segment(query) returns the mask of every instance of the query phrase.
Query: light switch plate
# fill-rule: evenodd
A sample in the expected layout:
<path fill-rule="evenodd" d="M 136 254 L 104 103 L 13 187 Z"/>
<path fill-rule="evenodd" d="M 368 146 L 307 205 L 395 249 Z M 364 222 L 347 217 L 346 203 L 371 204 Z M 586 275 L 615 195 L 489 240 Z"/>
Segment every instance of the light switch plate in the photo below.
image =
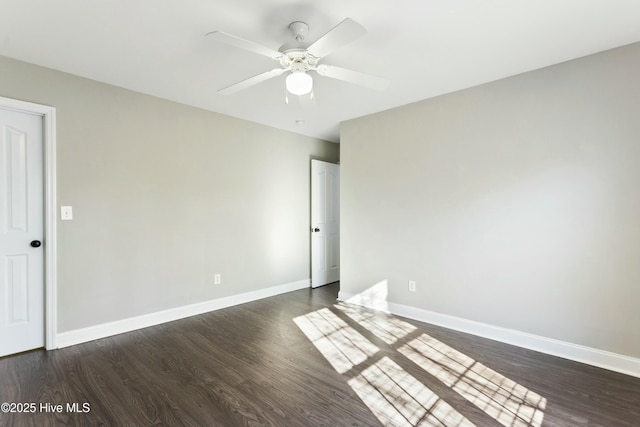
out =
<path fill-rule="evenodd" d="M 73 213 L 72 206 L 61 206 L 61 214 L 60 219 L 63 220 L 72 220 L 73 218 Z"/>

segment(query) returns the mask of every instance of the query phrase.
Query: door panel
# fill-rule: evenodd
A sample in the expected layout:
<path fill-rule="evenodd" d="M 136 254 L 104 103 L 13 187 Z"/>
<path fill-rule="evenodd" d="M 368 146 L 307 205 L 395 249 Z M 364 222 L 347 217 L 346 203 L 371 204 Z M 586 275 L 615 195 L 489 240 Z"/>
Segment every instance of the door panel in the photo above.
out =
<path fill-rule="evenodd" d="M 7 231 L 14 232 L 27 232 L 27 193 L 26 182 L 27 184 L 26 146 L 27 136 L 25 132 L 6 126 L 5 131 L 7 163 L 7 168 L 6 172 L 8 180 L 6 191 L 8 192 L 7 197 Z"/>
<path fill-rule="evenodd" d="M 7 323 L 9 326 L 21 323 L 28 322 L 29 318 L 28 313 L 28 265 L 27 256 L 23 255 L 19 256 L 6 256 L 7 304 L 6 303 L 7 319 Z"/>
<path fill-rule="evenodd" d="M 317 287 L 340 280 L 339 231 L 339 169 L 338 165 L 312 159 L 312 216 L 311 220 L 312 242 L 312 287 Z"/>
<path fill-rule="evenodd" d="M 43 169 L 42 146 L 42 116 L 0 109 L 0 356 L 42 347 L 44 343 L 44 312 L 43 247 L 33 247 L 29 244 L 34 240 L 43 241 Z"/>

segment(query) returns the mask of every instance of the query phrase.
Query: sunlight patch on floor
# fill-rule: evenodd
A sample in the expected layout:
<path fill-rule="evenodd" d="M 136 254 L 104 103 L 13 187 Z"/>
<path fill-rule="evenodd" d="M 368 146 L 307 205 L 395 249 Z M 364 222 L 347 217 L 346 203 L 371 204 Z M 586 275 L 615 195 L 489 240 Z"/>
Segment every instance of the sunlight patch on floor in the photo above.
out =
<path fill-rule="evenodd" d="M 352 319 L 384 341 L 385 343 L 390 345 L 417 329 L 414 326 L 397 318 L 388 316 L 382 316 L 374 311 L 370 310 L 351 304 L 340 303 L 334 306 L 343 312 Z"/>
<path fill-rule="evenodd" d="M 328 309 L 325 308 L 294 319 L 294 321 L 338 373 L 345 373 L 357 365 L 365 361 L 379 350 L 376 346 Z"/>
<path fill-rule="evenodd" d="M 420 334 L 415 326 L 389 315 L 348 303 L 340 303 L 331 308 L 324 308 L 295 318 L 294 322 L 322 354 L 337 372 L 346 376 L 351 387 L 383 425 L 403 427 L 414 426 L 463 427 L 475 426 L 472 422 L 463 415 L 465 406 L 469 410 L 473 405 L 505 427 L 541 427 L 546 403 L 545 398 L 425 333 Z M 470 403 L 456 409 L 430 388 L 403 369 L 398 363 L 416 365 L 431 376 L 430 382 L 442 383 Z M 387 345 L 382 350 L 360 333 L 357 328 L 365 328 Z M 457 399 L 457 406 L 463 400 Z"/>
<path fill-rule="evenodd" d="M 459 413 L 436 394 L 415 378 L 410 375 L 388 357 L 384 357 L 348 382 L 361 399 L 377 417 L 383 425 L 399 427 L 412 426 L 466 427 L 475 425 Z"/>
<path fill-rule="evenodd" d="M 418 365 L 504 426 L 513 427 L 541 426 L 547 399 L 494 371 L 480 363 L 426 334 L 422 335 L 402 346 L 398 351 Z"/>

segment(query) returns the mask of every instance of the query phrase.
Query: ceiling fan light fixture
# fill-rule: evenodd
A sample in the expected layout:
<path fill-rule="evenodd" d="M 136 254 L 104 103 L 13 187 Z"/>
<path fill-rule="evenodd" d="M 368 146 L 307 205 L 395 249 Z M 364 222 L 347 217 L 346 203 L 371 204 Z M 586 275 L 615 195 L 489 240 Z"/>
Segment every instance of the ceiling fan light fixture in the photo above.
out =
<path fill-rule="evenodd" d="M 313 88 L 313 80 L 311 76 L 305 72 L 301 71 L 299 72 L 292 72 L 286 79 L 286 87 L 288 92 L 294 95 L 303 95 L 307 94 L 311 92 Z"/>

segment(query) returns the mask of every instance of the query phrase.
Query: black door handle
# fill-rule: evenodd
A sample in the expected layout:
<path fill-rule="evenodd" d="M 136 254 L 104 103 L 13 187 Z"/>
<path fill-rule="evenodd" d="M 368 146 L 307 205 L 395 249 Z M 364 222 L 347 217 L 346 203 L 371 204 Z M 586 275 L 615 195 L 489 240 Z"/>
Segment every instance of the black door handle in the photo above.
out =
<path fill-rule="evenodd" d="M 319 232 L 320 230 L 318 227 L 314 228 L 313 232 L 314 231 L 315 232 Z"/>
<path fill-rule="evenodd" d="M 41 242 L 38 240 L 35 240 L 31 241 L 30 245 L 35 248 L 37 248 L 41 246 Z"/>

